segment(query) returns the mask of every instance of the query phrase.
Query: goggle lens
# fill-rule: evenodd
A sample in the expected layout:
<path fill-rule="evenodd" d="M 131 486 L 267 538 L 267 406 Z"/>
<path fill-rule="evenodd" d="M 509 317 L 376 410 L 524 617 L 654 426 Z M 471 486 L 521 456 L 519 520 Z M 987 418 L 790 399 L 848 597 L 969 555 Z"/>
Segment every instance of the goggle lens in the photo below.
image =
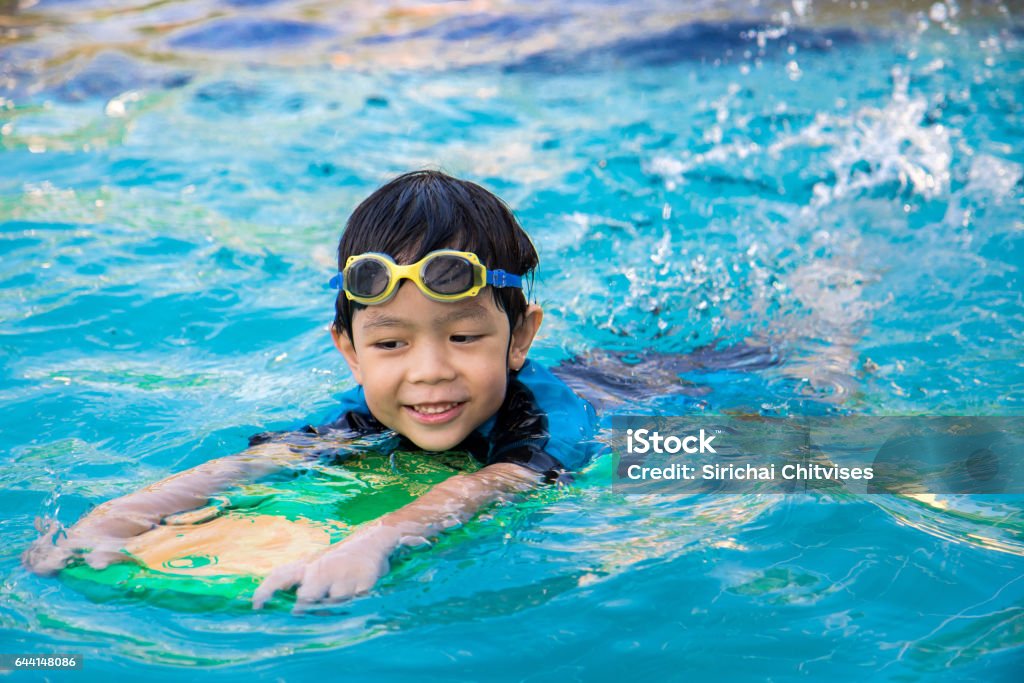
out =
<path fill-rule="evenodd" d="M 474 286 L 474 265 L 464 258 L 452 255 L 440 255 L 428 260 L 422 269 L 422 280 L 428 288 L 438 294 L 445 295 L 453 295 L 466 292 Z"/>
<path fill-rule="evenodd" d="M 346 273 L 346 286 L 353 295 L 366 298 L 373 298 L 381 295 L 387 288 L 390 278 L 390 272 L 385 264 L 375 259 L 363 259 L 352 264 Z"/>

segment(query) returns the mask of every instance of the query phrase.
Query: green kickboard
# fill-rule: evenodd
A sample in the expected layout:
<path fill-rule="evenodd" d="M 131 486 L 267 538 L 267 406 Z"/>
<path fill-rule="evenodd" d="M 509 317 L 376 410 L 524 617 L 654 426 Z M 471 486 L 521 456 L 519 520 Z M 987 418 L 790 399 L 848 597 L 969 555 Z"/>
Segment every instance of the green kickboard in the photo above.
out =
<path fill-rule="evenodd" d="M 252 594 L 272 567 L 309 556 L 345 537 L 351 528 L 404 506 L 436 484 L 461 471 L 471 471 L 479 467 L 470 455 L 458 452 L 440 454 L 402 451 L 391 454 L 365 453 L 337 465 L 307 464 L 303 469 L 287 470 L 254 484 L 239 487 L 212 499 L 207 507 L 167 517 L 161 525 L 129 542 L 124 552 L 132 560 L 97 570 L 78 560 L 60 572 L 61 581 L 94 602 L 139 601 L 180 611 L 203 612 L 218 609 L 250 608 Z M 290 593 L 279 593 L 267 606 L 289 608 L 294 601 Z"/>

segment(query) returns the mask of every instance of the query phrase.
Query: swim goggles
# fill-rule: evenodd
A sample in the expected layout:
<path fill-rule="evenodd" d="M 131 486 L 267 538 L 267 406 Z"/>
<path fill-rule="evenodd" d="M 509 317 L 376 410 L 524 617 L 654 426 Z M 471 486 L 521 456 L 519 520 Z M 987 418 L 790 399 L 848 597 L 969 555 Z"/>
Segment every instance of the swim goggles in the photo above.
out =
<path fill-rule="evenodd" d="M 452 302 L 475 296 L 484 286 L 522 288 L 522 277 L 502 270 L 488 270 L 474 253 L 451 250 L 438 250 L 428 254 L 415 264 L 397 265 L 391 257 L 383 253 L 369 252 L 349 257 L 343 270 L 329 280 L 330 287 L 343 290 L 347 299 L 365 305 L 381 304 L 391 299 L 397 291 L 400 280 L 405 279 L 412 281 L 426 297 L 439 302 Z"/>

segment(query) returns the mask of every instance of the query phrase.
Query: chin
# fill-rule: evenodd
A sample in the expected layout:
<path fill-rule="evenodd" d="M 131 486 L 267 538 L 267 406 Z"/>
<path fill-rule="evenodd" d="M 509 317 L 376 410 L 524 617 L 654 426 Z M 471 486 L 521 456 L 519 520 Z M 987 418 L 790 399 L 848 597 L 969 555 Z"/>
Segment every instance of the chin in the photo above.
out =
<path fill-rule="evenodd" d="M 452 450 L 465 439 L 465 435 L 461 436 L 456 435 L 452 437 L 430 436 L 418 437 L 404 435 L 419 448 L 425 451 L 436 452 L 440 452 Z"/>

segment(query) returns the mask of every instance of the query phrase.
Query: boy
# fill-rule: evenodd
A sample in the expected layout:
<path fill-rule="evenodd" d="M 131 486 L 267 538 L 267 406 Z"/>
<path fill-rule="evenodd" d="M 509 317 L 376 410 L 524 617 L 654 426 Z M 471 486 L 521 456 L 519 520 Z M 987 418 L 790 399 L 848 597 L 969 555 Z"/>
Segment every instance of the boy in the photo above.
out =
<path fill-rule="evenodd" d="M 540 307 L 526 301 L 521 286 L 538 265 L 536 250 L 505 204 L 480 186 L 430 170 L 401 175 L 372 194 L 353 212 L 338 244 L 339 274 L 331 281 L 339 290 L 331 334 L 360 387 L 342 396 L 342 416 L 332 424 L 309 430 L 315 434 L 351 436 L 391 430 L 425 451 L 469 450 L 485 467 L 451 477 L 403 508 L 363 525 L 310 560 L 275 567 L 254 594 L 253 605 L 258 609 L 278 590 L 297 587 L 298 604 L 343 599 L 369 590 L 388 569 L 390 555 L 401 546 L 415 545 L 471 518 L 484 506 L 547 481 L 559 481 L 591 459 L 596 421 L 595 410 L 553 375 L 525 358 L 543 319 Z M 25 553 L 25 563 L 40 574 L 58 571 L 72 556 L 81 555 L 93 568 L 131 559 L 122 552 L 126 541 L 156 526 L 165 516 L 204 505 L 213 493 L 270 473 L 300 457 L 277 435 L 259 435 L 244 453 L 206 463 L 96 508 L 55 544 L 53 527 Z"/>

